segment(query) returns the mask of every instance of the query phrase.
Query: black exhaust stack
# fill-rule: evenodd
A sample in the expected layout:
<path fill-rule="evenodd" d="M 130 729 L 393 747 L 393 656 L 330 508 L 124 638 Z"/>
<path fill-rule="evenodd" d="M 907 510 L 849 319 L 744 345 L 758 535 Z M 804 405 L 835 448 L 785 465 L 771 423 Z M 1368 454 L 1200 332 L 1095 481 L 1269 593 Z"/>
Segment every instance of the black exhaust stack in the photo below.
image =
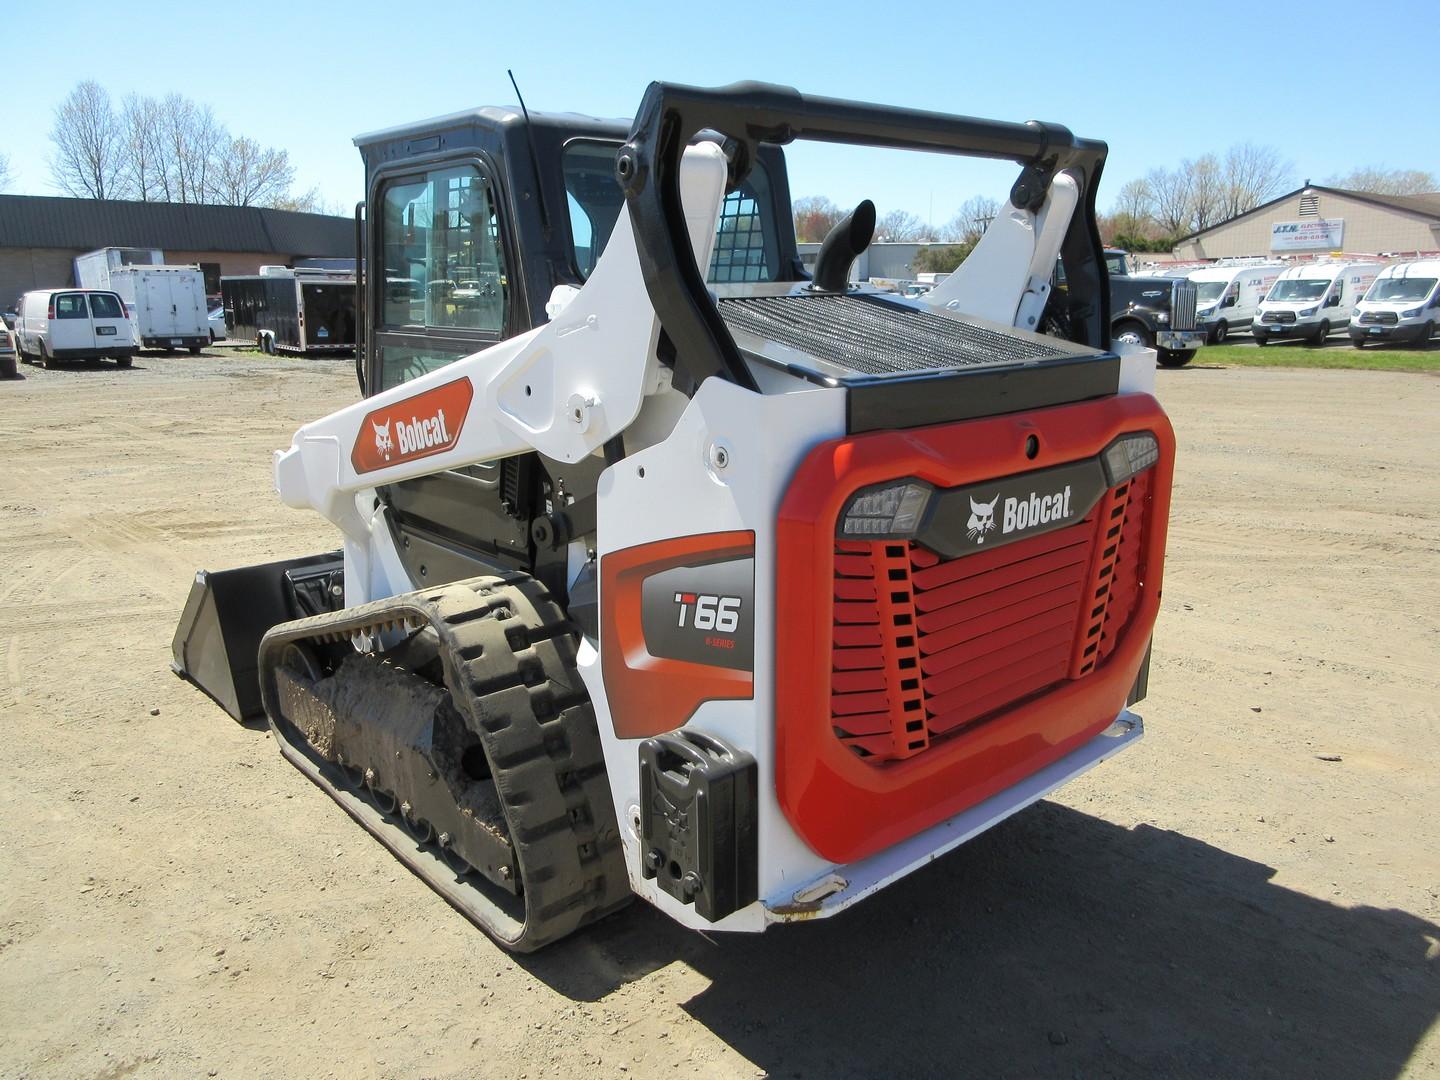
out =
<path fill-rule="evenodd" d="M 829 232 L 822 244 L 815 267 L 811 287 L 818 291 L 842 293 L 847 289 L 850 269 L 857 257 L 867 249 L 873 237 L 876 224 L 876 207 L 869 199 L 863 201 Z"/>

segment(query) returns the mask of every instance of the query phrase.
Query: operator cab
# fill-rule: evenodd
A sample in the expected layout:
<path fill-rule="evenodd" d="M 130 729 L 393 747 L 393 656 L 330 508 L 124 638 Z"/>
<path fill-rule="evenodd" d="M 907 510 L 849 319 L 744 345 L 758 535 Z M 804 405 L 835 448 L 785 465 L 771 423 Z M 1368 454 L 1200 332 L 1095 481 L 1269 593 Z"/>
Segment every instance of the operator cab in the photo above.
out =
<path fill-rule="evenodd" d="M 629 120 L 485 107 L 356 137 L 366 170 L 366 199 L 357 264 L 368 268 L 361 283 L 359 369 L 367 396 L 392 388 L 549 321 L 546 306 L 558 286 L 581 287 L 595 266 L 625 205 L 614 161 L 632 126 Z M 492 571 L 496 565 L 534 572 L 559 596 L 565 596 L 566 541 L 592 525 L 594 487 L 607 462 L 597 457 L 567 466 L 532 453 L 380 487 L 411 580 L 436 584 Z M 798 258 L 783 151 L 764 145 L 746 179 L 724 199 L 708 278 L 713 284 L 802 281 L 806 276 Z"/>

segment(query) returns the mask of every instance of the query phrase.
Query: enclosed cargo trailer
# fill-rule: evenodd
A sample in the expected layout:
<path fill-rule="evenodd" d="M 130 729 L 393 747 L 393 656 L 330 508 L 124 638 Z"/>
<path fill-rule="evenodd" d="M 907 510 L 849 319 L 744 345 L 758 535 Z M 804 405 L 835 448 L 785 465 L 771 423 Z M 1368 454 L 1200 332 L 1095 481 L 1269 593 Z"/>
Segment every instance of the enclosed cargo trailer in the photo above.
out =
<path fill-rule="evenodd" d="M 265 352 L 313 354 L 353 351 L 355 344 L 355 279 L 351 273 L 263 266 L 260 274 L 221 278 L 221 290 L 228 338 L 244 341 L 253 340 L 257 348 Z"/>

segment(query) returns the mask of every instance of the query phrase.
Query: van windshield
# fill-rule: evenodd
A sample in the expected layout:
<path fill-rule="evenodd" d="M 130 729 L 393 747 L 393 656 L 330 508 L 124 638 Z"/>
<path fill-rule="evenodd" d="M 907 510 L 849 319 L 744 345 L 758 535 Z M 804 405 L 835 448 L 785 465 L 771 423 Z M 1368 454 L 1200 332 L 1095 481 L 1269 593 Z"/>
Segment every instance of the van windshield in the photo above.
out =
<path fill-rule="evenodd" d="M 1365 299 L 1369 301 L 1394 302 L 1406 302 L 1423 300 L 1430 295 L 1437 282 L 1437 278 L 1413 277 L 1390 277 L 1376 280 Z"/>
<path fill-rule="evenodd" d="M 1304 279 L 1297 278 L 1279 281 L 1275 284 L 1267 298 L 1270 301 L 1302 301 L 1317 300 L 1323 296 L 1330 284 L 1330 279 Z"/>
<path fill-rule="evenodd" d="M 1222 296 L 1229 282 L 1223 281 L 1205 281 L 1197 283 L 1197 302 L 1203 303 L 1216 301 Z"/>

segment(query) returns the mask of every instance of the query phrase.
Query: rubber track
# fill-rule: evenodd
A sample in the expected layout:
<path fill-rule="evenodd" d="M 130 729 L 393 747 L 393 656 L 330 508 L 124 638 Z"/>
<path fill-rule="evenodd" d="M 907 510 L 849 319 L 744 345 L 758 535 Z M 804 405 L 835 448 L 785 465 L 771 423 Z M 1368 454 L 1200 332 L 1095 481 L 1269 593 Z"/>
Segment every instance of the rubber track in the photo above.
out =
<path fill-rule="evenodd" d="M 516 573 L 467 580 L 275 626 L 265 635 L 260 648 L 261 688 L 271 725 L 286 757 L 333 797 L 412 870 L 504 947 L 517 952 L 534 951 L 623 906 L 631 896 L 596 720 L 575 663 L 575 629 L 541 584 L 525 574 Z M 289 725 L 278 724 L 274 673 L 287 644 L 308 640 L 332 642 L 403 625 L 414 628 L 428 624 L 436 630 L 447 689 L 487 754 L 519 866 L 524 920 L 516 919 L 496 898 L 499 891 L 455 879 L 437 856 L 420 851 L 399 824 L 383 816 L 373 803 L 338 785 L 305 748 L 291 744 Z"/>

